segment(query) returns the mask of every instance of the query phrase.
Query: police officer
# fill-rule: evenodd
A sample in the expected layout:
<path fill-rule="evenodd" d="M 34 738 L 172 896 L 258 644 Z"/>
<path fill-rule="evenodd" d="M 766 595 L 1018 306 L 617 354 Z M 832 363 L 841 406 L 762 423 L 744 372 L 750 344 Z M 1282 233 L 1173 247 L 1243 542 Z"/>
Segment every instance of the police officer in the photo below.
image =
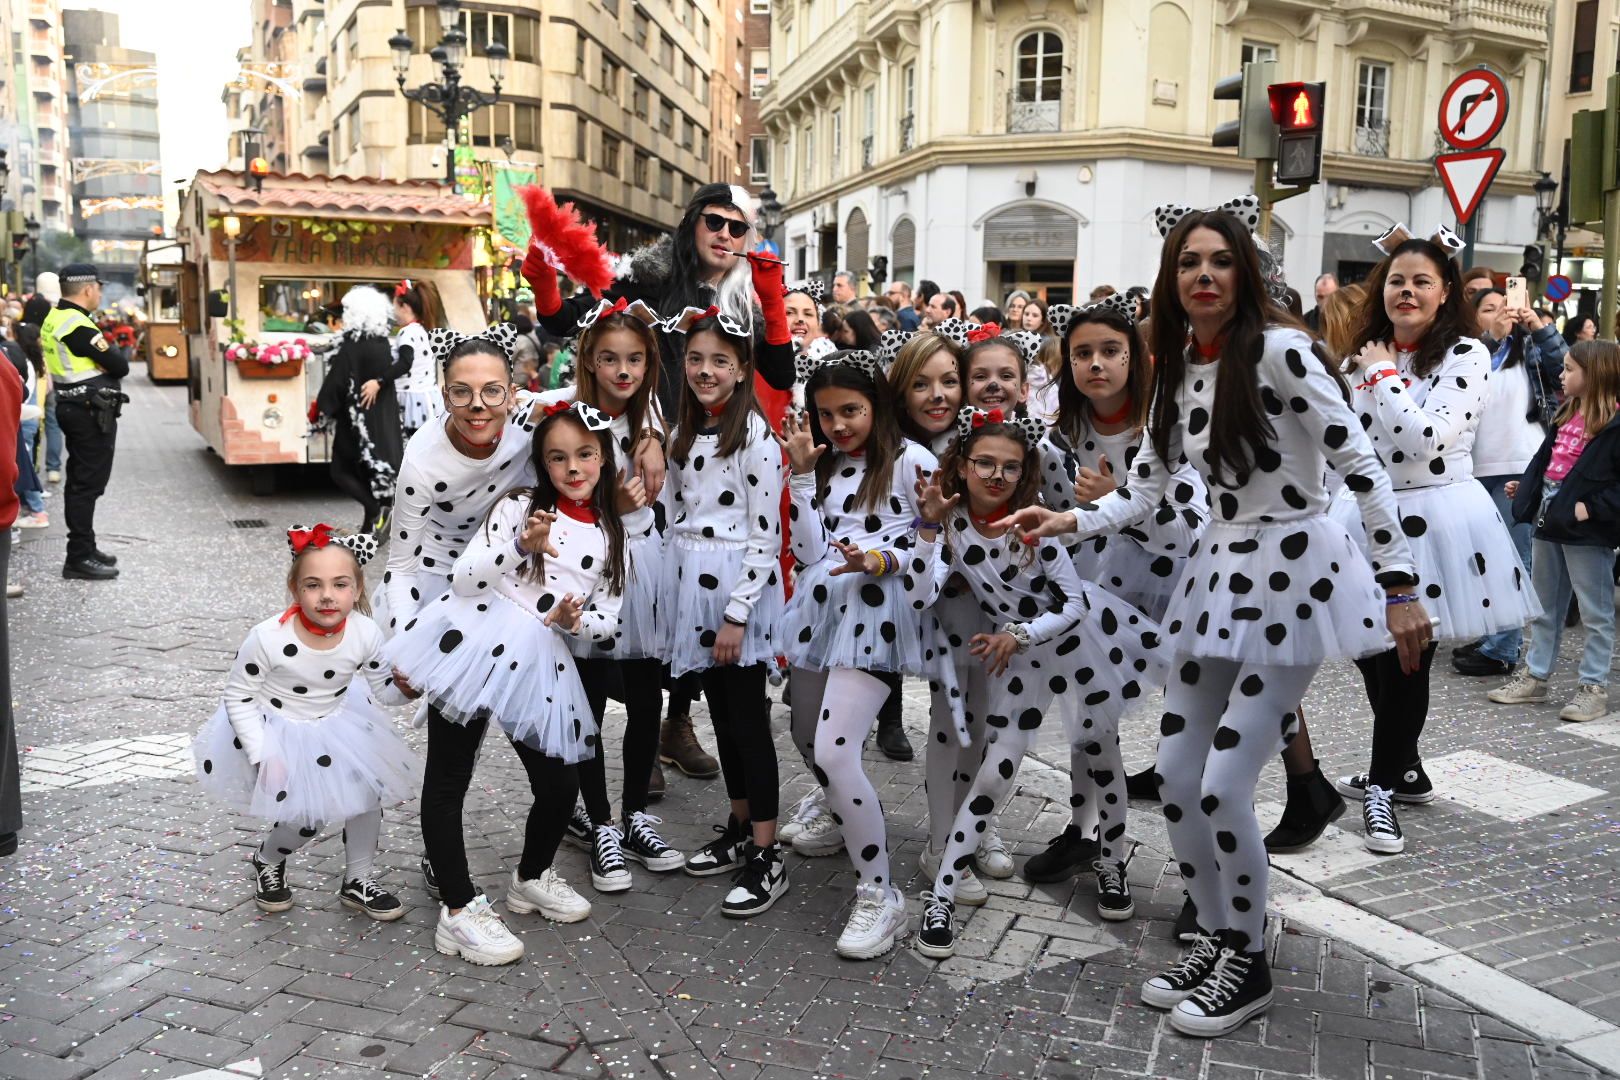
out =
<path fill-rule="evenodd" d="M 64 510 L 68 530 L 67 553 L 62 577 L 85 580 L 107 580 L 117 577 L 116 558 L 97 549 L 94 528 L 95 503 L 106 489 L 113 465 L 117 420 L 124 397 L 118 381 L 129 373 L 128 353 L 109 344 L 90 315 L 101 303 L 102 290 L 96 266 L 77 262 L 60 270 L 61 300 L 47 315 L 41 328 L 42 351 L 56 391 L 58 419 L 65 438 L 67 453 Z"/>

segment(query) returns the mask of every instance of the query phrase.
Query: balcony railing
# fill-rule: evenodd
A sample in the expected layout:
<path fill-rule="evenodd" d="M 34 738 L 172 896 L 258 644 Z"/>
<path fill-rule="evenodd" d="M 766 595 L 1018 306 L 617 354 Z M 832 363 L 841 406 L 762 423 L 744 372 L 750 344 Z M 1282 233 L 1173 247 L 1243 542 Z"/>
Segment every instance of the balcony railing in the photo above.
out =
<path fill-rule="evenodd" d="M 915 145 L 915 115 L 908 114 L 900 120 L 900 151 L 905 152 L 911 150 Z"/>
<path fill-rule="evenodd" d="M 1354 130 L 1353 153 L 1363 156 L 1388 157 L 1390 149 L 1390 125 L 1388 121 L 1380 122 L 1358 123 Z"/>
<path fill-rule="evenodd" d="M 864 170 L 873 166 L 875 157 L 875 140 L 873 135 L 867 135 L 861 141 L 861 166 Z"/>
<path fill-rule="evenodd" d="M 1035 101 L 1020 100 L 1015 92 L 1009 96 L 1007 131 L 1013 134 L 1049 132 L 1061 131 L 1061 103 L 1057 100 Z"/>

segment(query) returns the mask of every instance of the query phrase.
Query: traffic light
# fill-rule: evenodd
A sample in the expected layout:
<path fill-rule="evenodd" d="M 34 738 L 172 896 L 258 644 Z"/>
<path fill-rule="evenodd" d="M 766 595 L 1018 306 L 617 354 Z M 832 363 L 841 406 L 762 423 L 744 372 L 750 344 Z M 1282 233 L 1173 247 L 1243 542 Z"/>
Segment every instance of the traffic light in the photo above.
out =
<path fill-rule="evenodd" d="M 1270 85 L 1268 91 L 1270 118 L 1277 129 L 1276 178 L 1279 183 L 1298 185 L 1313 184 L 1320 180 L 1323 139 L 1323 114 L 1325 102 L 1325 83 L 1290 82 Z"/>
<path fill-rule="evenodd" d="M 1216 147 L 1236 147 L 1239 157 L 1254 160 L 1275 158 L 1277 146 L 1276 128 L 1272 121 L 1266 91 L 1275 73 L 1276 61 L 1266 60 L 1246 63 L 1241 74 L 1230 76 L 1217 82 L 1212 96 L 1218 101 L 1236 100 L 1240 102 L 1239 119 L 1218 124 L 1212 136 L 1212 145 Z"/>
<path fill-rule="evenodd" d="M 884 255 L 875 255 L 871 257 L 869 277 L 870 285 L 874 292 L 881 290 L 886 278 L 889 261 L 888 257 Z"/>
<path fill-rule="evenodd" d="M 1519 274 L 1534 284 L 1542 281 L 1545 270 L 1543 249 L 1538 245 L 1526 245 L 1523 250 L 1523 262 Z"/>

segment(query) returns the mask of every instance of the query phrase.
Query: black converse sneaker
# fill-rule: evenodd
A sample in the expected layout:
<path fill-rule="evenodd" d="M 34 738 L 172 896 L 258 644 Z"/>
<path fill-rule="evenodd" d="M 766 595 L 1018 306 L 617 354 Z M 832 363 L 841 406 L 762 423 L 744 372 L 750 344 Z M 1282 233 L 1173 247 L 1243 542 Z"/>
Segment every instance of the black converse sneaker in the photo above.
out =
<path fill-rule="evenodd" d="M 1417 805 L 1432 803 L 1437 795 L 1420 761 L 1404 770 L 1393 788 L 1391 796 L 1394 802 Z M 1347 798 L 1362 799 L 1369 785 L 1368 774 L 1357 774 L 1338 778 L 1333 785 L 1339 793 Z"/>
<path fill-rule="evenodd" d="M 1020 875 L 1026 880 L 1033 883 L 1052 883 L 1065 881 L 1076 874 L 1099 855 L 1099 847 L 1096 840 L 1083 834 L 1079 828 L 1070 823 L 1061 834 L 1048 843 L 1046 850 L 1027 859 Z"/>
<path fill-rule="evenodd" d="M 662 823 L 661 819 L 641 811 L 629 814 L 622 846 L 623 857 L 640 863 L 650 870 L 664 872 L 678 869 L 686 863 L 685 855 L 673 849 L 662 839 L 653 826 Z"/>
<path fill-rule="evenodd" d="M 1190 996 L 1215 967 L 1221 952 L 1221 941 L 1213 935 L 1201 933 L 1194 937 L 1192 950 L 1173 968 L 1149 979 L 1143 984 L 1141 995 L 1144 1004 L 1163 1009 L 1171 1009 Z"/>
<path fill-rule="evenodd" d="M 924 956 L 935 959 L 949 958 L 954 952 L 954 902 L 935 895 L 932 891 L 924 891 L 923 896 L 923 910 L 921 928 L 916 940 L 916 949 Z"/>
<path fill-rule="evenodd" d="M 1134 901 L 1126 877 L 1125 863 L 1097 859 L 1091 864 L 1095 873 L 1098 891 L 1097 908 L 1099 916 L 1106 921 L 1124 921 L 1130 919 L 1134 913 Z"/>
<path fill-rule="evenodd" d="M 1375 785 L 1368 785 L 1362 804 L 1363 811 L 1364 845 L 1368 851 L 1383 854 L 1394 854 L 1404 851 L 1404 838 L 1394 811 L 1391 792 Z"/>
<path fill-rule="evenodd" d="M 576 802 L 563 839 L 583 851 L 590 852 L 594 845 L 595 827 L 581 803 Z"/>
<path fill-rule="evenodd" d="M 710 876 L 735 872 L 741 863 L 745 846 L 751 834 L 751 825 L 728 817 L 727 825 L 713 827 L 713 831 L 719 834 L 716 839 L 699 849 L 687 858 L 684 868 L 687 874 L 694 876 Z"/>
<path fill-rule="evenodd" d="M 428 858 L 424 855 L 420 860 L 420 866 L 425 890 L 433 900 L 442 900 L 441 892 L 435 872 Z"/>
<path fill-rule="evenodd" d="M 256 877 L 255 901 L 260 910 L 269 913 L 288 911 L 293 905 L 292 893 L 286 882 L 284 860 L 274 863 L 263 863 L 255 852 L 251 859 Z"/>
<path fill-rule="evenodd" d="M 595 828 L 594 842 L 591 850 L 590 871 L 593 886 L 600 892 L 620 892 L 630 890 L 633 880 L 622 851 L 622 834 L 616 825 L 606 824 Z"/>
<path fill-rule="evenodd" d="M 341 902 L 344 906 L 360 911 L 376 921 L 394 921 L 405 915 L 405 909 L 399 900 L 372 879 L 355 879 L 344 883 L 338 893 Z"/>
<path fill-rule="evenodd" d="M 744 918 L 765 912 L 787 891 L 788 883 L 781 845 L 777 843 L 764 847 L 755 846 L 751 841 L 746 846 L 742 866 L 734 878 L 734 885 L 722 902 L 722 915 L 733 918 Z"/>
<path fill-rule="evenodd" d="M 1239 1028 L 1251 1018 L 1265 1011 L 1272 1001 L 1272 982 L 1264 951 L 1240 952 L 1227 947 L 1221 949 L 1217 963 L 1190 996 L 1177 1004 L 1171 1013 L 1171 1027 L 1185 1034 L 1208 1038 L 1223 1036 Z"/>

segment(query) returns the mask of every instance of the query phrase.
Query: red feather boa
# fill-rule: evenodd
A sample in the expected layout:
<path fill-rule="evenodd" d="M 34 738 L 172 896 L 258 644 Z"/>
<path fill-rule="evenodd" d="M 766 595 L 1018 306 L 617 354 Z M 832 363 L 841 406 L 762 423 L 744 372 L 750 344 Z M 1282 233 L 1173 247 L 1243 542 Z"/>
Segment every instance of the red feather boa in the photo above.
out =
<path fill-rule="evenodd" d="M 525 204 L 531 229 L 532 242 L 542 247 L 550 264 L 587 289 L 597 298 L 614 282 L 614 275 L 611 258 L 598 241 L 594 224 L 581 220 L 578 209 L 571 203 L 558 204 L 549 191 L 537 184 L 517 189 Z"/>

